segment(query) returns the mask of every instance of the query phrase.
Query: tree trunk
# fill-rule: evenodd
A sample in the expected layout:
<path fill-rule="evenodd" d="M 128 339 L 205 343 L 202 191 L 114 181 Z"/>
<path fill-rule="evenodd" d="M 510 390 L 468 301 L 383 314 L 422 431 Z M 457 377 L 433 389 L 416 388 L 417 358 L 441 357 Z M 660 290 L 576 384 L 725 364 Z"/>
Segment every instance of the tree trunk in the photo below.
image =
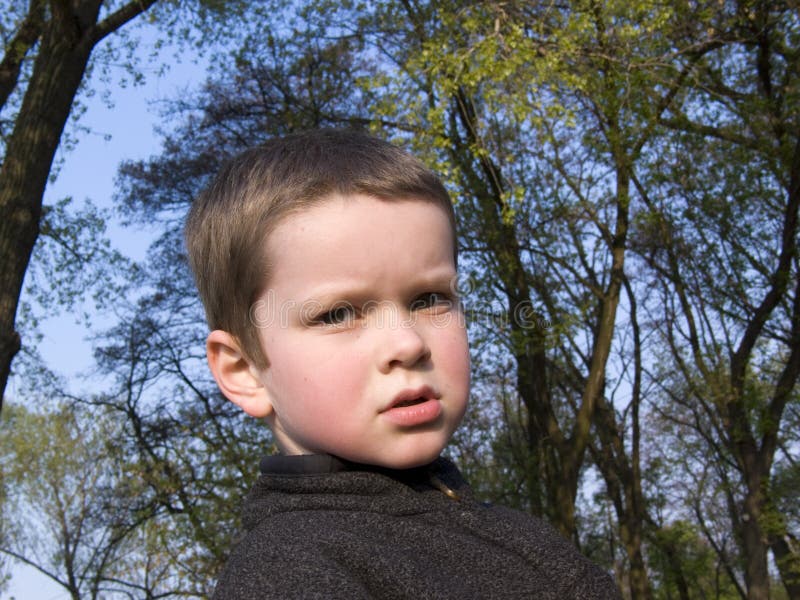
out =
<path fill-rule="evenodd" d="M 800 560 L 790 544 L 790 538 L 785 533 L 785 527 L 774 527 L 775 519 L 781 520 L 779 515 L 770 514 L 770 502 L 766 492 L 768 479 L 768 467 L 765 463 L 758 464 L 755 459 L 748 461 L 749 456 L 745 453 L 743 462 L 749 467 L 743 472 L 747 485 L 740 530 L 745 561 L 745 576 L 748 600 L 768 600 L 770 593 L 770 579 L 768 569 L 768 551 L 772 549 L 787 595 L 792 600 L 798 600 L 800 596 L 800 573 L 798 569 Z M 771 529 L 784 530 L 784 535 L 771 534 Z"/>
<path fill-rule="evenodd" d="M 800 600 L 800 551 L 797 546 L 797 540 L 791 537 L 785 532 L 781 535 L 772 536 L 770 540 L 770 546 L 783 583 L 790 600 Z"/>
<path fill-rule="evenodd" d="M 745 576 L 747 587 L 747 594 L 748 600 L 769 600 L 769 577 L 767 565 L 767 546 L 765 536 L 760 524 L 760 518 L 762 514 L 761 505 L 761 493 L 748 491 L 744 503 L 744 513 L 742 517 L 741 533 L 745 558 Z"/>
<path fill-rule="evenodd" d="M 613 503 L 619 525 L 619 532 L 629 563 L 628 584 L 632 600 L 650 600 L 652 593 L 642 550 L 644 523 L 647 517 L 641 486 L 641 479 L 638 466 L 638 438 L 632 441 L 633 448 L 630 459 L 627 455 L 624 441 L 620 434 L 622 428 L 618 428 L 613 408 L 601 397 L 598 402 L 595 418 L 598 441 L 592 448 L 595 461 L 606 483 L 606 490 Z M 638 408 L 635 404 L 633 420 L 638 420 Z M 634 395 L 638 394 L 638 386 L 635 385 Z"/>

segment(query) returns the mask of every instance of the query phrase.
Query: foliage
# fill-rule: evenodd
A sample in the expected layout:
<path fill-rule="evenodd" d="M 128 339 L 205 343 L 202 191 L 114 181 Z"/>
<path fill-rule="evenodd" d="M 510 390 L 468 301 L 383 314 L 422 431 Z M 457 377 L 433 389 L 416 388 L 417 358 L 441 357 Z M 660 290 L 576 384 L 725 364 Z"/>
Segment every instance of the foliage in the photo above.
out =
<path fill-rule="evenodd" d="M 152 560 L 150 568 L 138 573 L 123 570 L 126 564 L 150 552 L 145 546 L 146 528 L 141 527 L 150 516 L 135 509 L 136 496 L 121 494 L 126 475 L 132 470 L 113 442 L 118 436 L 118 427 L 108 413 L 89 415 L 63 404 L 58 407 L 47 403 L 45 410 L 33 411 L 18 405 L 8 405 L 3 414 L 1 443 L 4 494 L 2 515 L 4 535 L 0 549 L 7 557 L 33 567 L 63 587 L 74 597 L 98 598 L 108 593 L 131 591 L 147 586 L 152 592 L 170 584 Z"/>
<path fill-rule="evenodd" d="M 148 160 L 127 162 L 120 168 L 118 203 L 127 222 L 158 223 L 165 230 L 118 306 L 119 324 L 96 338 L 98 368 L 114 382 L 104 393 L 80 400 L 117 414 L 119 444 L 137 467 L 135 495 L 153 516 L 140 531 L 147 543 L 177 539 L 167 569 L 197 594 L 207 593 L 208 575 L 220 567 L 237 524 L 236 503 L 252 480 L 256 454 L 270 450 L 268 434 L 261 423 L 242 420 L 217 392 L 202 363 L 204 327 L 181 244 L 180 227 L 187 207 L 224 160 L 246 147 L 289 131 L 320 126 L 362 127 L 409 147 L 443 175 L 456 204 L 463 289 L 473 350 L 472 408 L 450 447 L 481 496 L 547 517 L 597 561 L 614 568 L 617 580 L 631 598 L 797 596 L 797 535 L 798 372 L 800 368 L 800 280 L 797 251 L 800 153 L 798 138 L 798 19 L 783 3 L 583 2 L 387 2 L 278 4 L 252 11 L 232 55 L 218 55 L 208 82 L 166 106 L 162 152 Z M 94 227 L 90 214 L 74 219 L 72 231 Z M 767 570 L 770 553 L 779 570 L 780 586 Z M 76 237 L 72 245 L 94 248 Z"/>

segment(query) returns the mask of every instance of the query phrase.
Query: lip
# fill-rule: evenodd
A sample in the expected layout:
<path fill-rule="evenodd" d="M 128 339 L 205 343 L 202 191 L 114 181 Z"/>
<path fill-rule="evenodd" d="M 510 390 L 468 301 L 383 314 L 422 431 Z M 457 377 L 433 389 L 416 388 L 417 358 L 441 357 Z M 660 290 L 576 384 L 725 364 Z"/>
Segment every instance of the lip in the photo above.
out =
<path fill-rule="evenodd" d="M 411 427 L 431 422 L 437 419 L 441 413 L 442 407 L 439 401 L 440 395 L 427 385 L 422 387 L 406 389 L 397 394 L 390 403 L 381 413 L 386 418 L 393 423 L 400 426 Z M 422 401 L 411 405 L 403 405 L 404 403 L 417 400 Z"/>

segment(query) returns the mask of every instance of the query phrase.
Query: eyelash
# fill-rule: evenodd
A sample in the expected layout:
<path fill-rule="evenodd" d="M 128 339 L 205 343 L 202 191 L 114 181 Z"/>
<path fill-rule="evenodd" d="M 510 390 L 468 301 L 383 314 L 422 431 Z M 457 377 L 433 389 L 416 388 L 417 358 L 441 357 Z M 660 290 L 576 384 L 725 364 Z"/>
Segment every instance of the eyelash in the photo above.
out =
<path fill-rule="evenodd" d="M 354 306 L 347 305 L 345 306 L 337 306 L 328 311 L 317 316 L 314 320 L 321 325 L 334 326 L 339 326 L 346 322 L 354 319 L 356 315 Z"/>
<path fill-rule="evenodd" d="M 349 304 L 340 304 L 314 317 L 312 321 L 319 325 L 329 327 L 342 327 L 353 323 L 363 311 L 363 308 L 358 308 Z M 431 291 L 419 295 L 410 303 L 409 308 L 412 312 L 426 310 L 437 312 L 443 312 L 452 309 L 457 302 L 451 294 L 435 291 Z"/>
<path fill-rule="evenodd" d="M 439 307 L 450 309 L 454 304 L 453 298 L 448 294 L 435 291 L 427 292 L 417 297 L 411 304 L 411 310 L 421 310 Z"/>

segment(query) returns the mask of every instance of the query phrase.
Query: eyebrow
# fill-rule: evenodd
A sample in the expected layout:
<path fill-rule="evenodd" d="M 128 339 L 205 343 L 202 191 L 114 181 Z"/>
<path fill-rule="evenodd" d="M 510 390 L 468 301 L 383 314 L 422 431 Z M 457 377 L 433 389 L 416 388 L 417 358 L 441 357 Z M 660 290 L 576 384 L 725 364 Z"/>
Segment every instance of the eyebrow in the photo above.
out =
<path fill-rule="evenodd" d="M 343 300 L 362 302 L 373 299 L 374 292 L 370 283 L 357 278 L 351 280 L 347 279 L 322 284 L 312 290 L 303 301 L 313 300 L 325 304 Z M 411 289 L 431 287 L 439 287 L 446 285 L 449 289 L 458 271 L 451 266 L 445 268 L 433 268 L 415 275 L 402 284 L 402 289 Z"/>

